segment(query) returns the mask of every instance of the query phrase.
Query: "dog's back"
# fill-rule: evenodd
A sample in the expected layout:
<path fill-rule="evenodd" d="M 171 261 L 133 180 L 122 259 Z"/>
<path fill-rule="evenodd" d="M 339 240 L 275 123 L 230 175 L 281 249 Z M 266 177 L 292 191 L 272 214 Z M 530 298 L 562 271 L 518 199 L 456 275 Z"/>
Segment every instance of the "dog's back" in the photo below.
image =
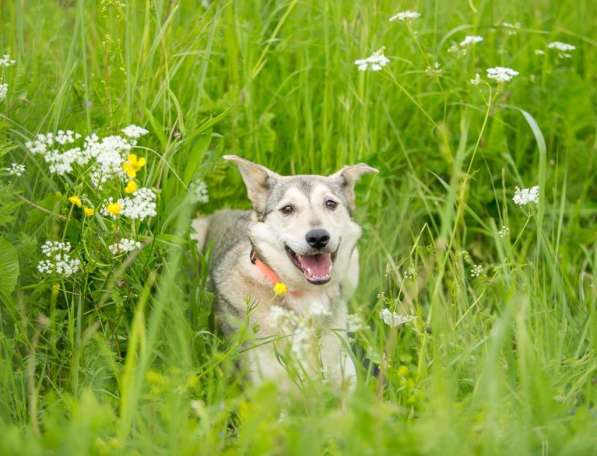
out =
<path fill-rule="evenodd" d="M 203 251 L 207 244 L 212 246 L 212 259 L 209 263 L 213 264 L 236 244 L 241 241 L 247 239 L 247 228 L 251 215 L 251 211 L 235 210 L 220 210 L 208 216 L 202 216 L 195 218 L 192 224 L 194 232 L 192 238 L 197 241 L 198 251 Z"/>

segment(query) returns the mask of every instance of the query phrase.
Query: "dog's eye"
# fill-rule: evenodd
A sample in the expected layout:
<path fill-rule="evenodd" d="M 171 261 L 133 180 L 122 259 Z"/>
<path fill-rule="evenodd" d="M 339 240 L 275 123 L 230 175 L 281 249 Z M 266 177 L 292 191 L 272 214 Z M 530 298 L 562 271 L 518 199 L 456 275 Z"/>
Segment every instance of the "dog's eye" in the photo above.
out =
<path fill-rule="evenodd" d="M 280 207 L 280 212 L 284 215 L 288 215 L 292 214 L 295 210 L 294 206 L 293 206 L 289 204 L 287 205 L 286 205 L 281 208 Z"/>
<path fill-rule="evenodd" d="M 327 199 L 325 202 L 325 207 L 331 210 L 337 209 L 336 208 L 338 204 L 337 202 L 331 199 Z"/>

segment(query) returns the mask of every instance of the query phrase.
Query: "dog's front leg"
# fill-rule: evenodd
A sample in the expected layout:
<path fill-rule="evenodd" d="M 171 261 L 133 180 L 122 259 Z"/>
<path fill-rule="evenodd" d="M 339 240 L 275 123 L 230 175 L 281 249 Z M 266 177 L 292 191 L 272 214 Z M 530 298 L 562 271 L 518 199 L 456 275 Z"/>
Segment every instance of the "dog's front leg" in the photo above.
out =
<path fill-rule="evenodd" d="M 280 391 L 285 392 L 289 392 L 297 387 L 294 384 L 291 380 L 286 368 L 280 361 L 277 356 L 273 343 L 267 343 L 251 349 L 246 354 L 246 363 L 249 376 L 253 384 L 256 385 L 266 382 L 271 382 L 275 383 Z"/>

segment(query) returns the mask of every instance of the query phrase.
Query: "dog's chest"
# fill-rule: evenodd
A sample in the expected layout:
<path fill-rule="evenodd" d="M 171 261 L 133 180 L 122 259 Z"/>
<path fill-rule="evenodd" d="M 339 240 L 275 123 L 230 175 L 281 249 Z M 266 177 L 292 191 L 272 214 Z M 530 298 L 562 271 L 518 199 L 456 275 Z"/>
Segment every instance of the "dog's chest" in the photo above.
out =
<path fill-rule="evenodd" d="M 294 312 L 301 317 L 308 317 L 324 321 L 333 317 L 336 304 L 340 298 L 339 286 L 327 287 L 323 292 L 315 292 L 303 293 L 299 295 L 288 295 L 285 299 L 284 303 L 288 309 Z"/>

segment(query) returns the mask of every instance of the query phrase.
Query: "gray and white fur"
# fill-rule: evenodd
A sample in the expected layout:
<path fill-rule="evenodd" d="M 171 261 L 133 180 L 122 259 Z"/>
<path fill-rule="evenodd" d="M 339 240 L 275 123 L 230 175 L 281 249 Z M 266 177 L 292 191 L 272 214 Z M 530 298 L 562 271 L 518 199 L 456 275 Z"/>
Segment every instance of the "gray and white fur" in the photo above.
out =
<path fill-rule="evenodd" d="M 194 237 L 200 250 L 211 244 L 210 269 L 211 282 L 216 296 L 216 317 L 224 332 L 230 334 L 247 320 L 255 333 L 255 342 L 248 345 L 243 362 L 253 382 L 274 381 L 285 391 L 293 388 L 292 384 L 311 378 L 323 377 L 339 387 L 355 387 L 356 371 L 346 342 L 347 316 L 347 302 L 358 284 L 359 262 L 356 244 L 362 229 L 350 217 L 355 205 L 354 186 L 362 174 L 378 171 L 365 164 L 347 166 L 329 176 L 309 175 L 281 176 L 265 167 L 233 155 L 222 157 L 238 165 L 253 207 L 252 211 L 224 210 L 193 220 Z M 283 296 L 274 295 L 271 281 L 254 263 L 255 256 L 276 273 L 290 291 Z"/>

